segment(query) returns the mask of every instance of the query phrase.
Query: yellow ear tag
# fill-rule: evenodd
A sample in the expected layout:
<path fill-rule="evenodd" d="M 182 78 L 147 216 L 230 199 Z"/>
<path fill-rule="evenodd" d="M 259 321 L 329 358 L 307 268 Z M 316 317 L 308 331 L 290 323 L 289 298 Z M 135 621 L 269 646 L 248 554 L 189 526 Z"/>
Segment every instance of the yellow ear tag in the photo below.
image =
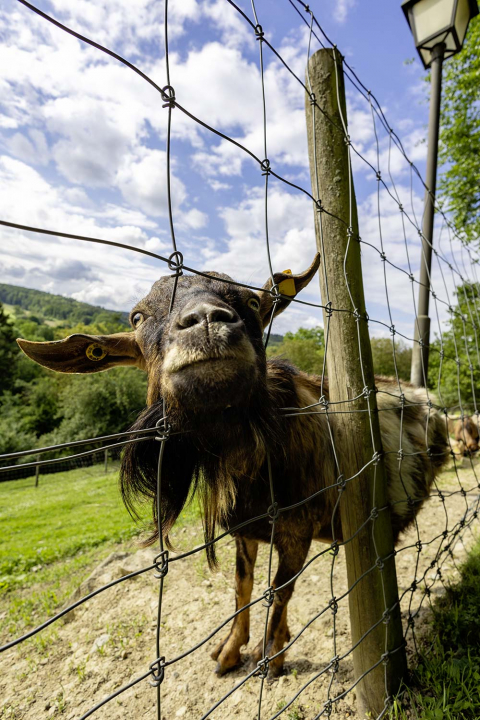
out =
<path fill-rule="evenodd" d="M 97 362 L 103 359 L 108 353 L 98 344 L 93 343 L 88 346 L 86 350 L 86 356 L 92 361 Z"/>
<path fill-rule="evenodd" d="M 284 295 L 290 296 L 294 297 L 297 293 L 296 292 L 295 281 L 293 277 L 282 280 L 278 287 L 280 293 Z M 292 275 L 292 270 L 284 270 L 282 274 L 287 274 Z"/>

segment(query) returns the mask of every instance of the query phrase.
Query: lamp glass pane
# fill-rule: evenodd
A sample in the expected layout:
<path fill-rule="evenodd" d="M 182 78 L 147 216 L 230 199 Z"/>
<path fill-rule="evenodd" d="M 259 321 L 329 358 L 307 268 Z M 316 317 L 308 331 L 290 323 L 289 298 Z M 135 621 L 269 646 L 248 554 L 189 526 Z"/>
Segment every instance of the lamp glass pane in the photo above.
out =
<path fill-rule="evenodd" d="M 451 26 L 453 17 L 454 0 L 421 0 L 414 4 L 412 8 L 413 21 L 415 28 L 416 44 L 418 45 L 423 43 L 425 39 Z"/>
<path fill-rule="evenodd" d="M 468 0 L 459 0 L 455 19 L 455 26 L 457 33 L 460 46 L 462 45 L 464 40 L 468 24 L 470 17 L 470 9 Z"/>

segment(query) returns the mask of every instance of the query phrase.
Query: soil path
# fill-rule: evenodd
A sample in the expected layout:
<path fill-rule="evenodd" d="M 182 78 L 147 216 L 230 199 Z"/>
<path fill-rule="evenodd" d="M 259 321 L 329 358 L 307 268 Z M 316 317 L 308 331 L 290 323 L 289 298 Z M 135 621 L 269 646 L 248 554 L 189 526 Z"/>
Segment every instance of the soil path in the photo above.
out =
<path fill-rule="evenodd" d="M 150 571 L 103 592 L 61 621 L 53 632 L 46 631 L 43 640 L 27 643 L 3 655 L 0 682 L 0 717 L 38 720 L 53 717 L 75 720 L 103 698 L 148 671 L 155 654 L 158 582 Z M 339 602 L 334 639 L 332 612 L 328 609 L 303 632 L 286 655 L 285 674 L 277 680 L 264 682 L 261 718 L 271 719 L 311 681 L 279 717 L 291 720 L 314 719 L 330 695 L 332 699 L 342 694 L 353 682 L 351 654 L 341 661 L 334 679 L 328 671 L 317 677 L 335 654 L 343 654 L 350 649 L 347 597 Z M 208 570 L 203 552 L 170 564 L 165 581 L 161 633 L 161 652 L 168 659 L 178 656 L 202 641 L 235 610 L 233 541 L 228 537 L 219 548 L 220 570 L 214 574 Z M 245 652 L 245 665 L 222 678 L 216 677 L 210 652 L 226 632 L 226 627 L 196 650 L 166 669 L 162 690 L 162 720 L 199 720 L 211 707 L 243 680 L 250 669 L 248 651 L 262 638 L 266 611 L 261 601 L 252 608 L 251 641 Z M 421 553 L 416 546 L 418 538 L 415 528 L 403 539 L 396 563 L 404 617 L 420 608 L 415 624 L 415 633 L 421 633 L 429 612 L 422 581 L 415 593 L 408 589 L 416 577 L 432 585 L 431 598 L 442 591 L 442 581 L 436 578 L 437 569 L 429 567 L 441 544 L 449 543 L 441 537 L 447 522 L 442 501 L 432 497 L 419 514 Z M 333 556 L 326 554 L 313 560 L 298 580 L 289 609 L 289 622 L 293 637 L 325 607 L 331 598 L 330 579 Z M 156 691 L 145 679 L 98 710 L 93 717 L 103 720 L 156 720 Z M 131 553 L 114 553 L 78 588 L 78 597 L 116 578 L 150 564 L 154 554 L 150 549 Z M 478 489 L 472 472 L 466 469 L 461 472 L 462 483 L 469 492 L 464 498 L 452 470 L 443 474 L 440 487 L 446 496 L 449 532 L 456 528 L 467 510 L 478 503 Z M 260 679 L 253 676 L 208 716 L 216 720 L 253 720 L 258 717 Z M 470 527 L 454 541 L 454 557 L 443 555 L 442 578 L 449 578 L 474 537 Z M 261 596 L 267 585 L 268 548 L 264 546 L 258 556 L 253 598 Z M 202 542 L 200 527 L 184 528 L 175 538 L 177 549 L 188 550 Z M 333 592 L 337 598 L 347 591 L 343 552 L 333 562 Z M 337 718 L 357 718 L 354 689 L 336 703 Z M 314 544 L 309 560 L 326 547 Z M 409 654 L 413 652 L 412 630 L 407 633 Z"/>

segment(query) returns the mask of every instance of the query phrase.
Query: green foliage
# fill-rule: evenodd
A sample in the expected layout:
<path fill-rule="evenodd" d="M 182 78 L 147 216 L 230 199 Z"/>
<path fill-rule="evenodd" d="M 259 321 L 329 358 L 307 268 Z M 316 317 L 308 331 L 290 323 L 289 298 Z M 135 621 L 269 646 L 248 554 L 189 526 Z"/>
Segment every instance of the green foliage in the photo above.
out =
<path fill-rule="evenodd" d="M 456 406 L 459 402 L 459 390 L 463 405 L 472 412 L 474 407 L 473 390 L 480 401 L 478 390 L 480 386 L 480 358 L 477 349 L 477 340 L 480 347 L 480 290 L 478 286 L 460 285 L 455 292 L 457 300 L 450 315 L 447 329 L 440 338 L 438 334 L 432 344 L 429 359 L 429 386 L 437 392 L 441 404 L 447 407 Z M 475 335 L 474 322 L 478 328 Z M 457 356 L 461 363 L 457 364 Z M 442 346 L 444 357 L 441 356 Z"/>
<path fill-rule="evenodd" d="M 8 317 L 0 303 L 0 453 L 6 453 L 122 431 L 128 427 L 145 404 L 146 392 L 146 377 L 135 368 L 118 368 L 105 373 L 82 376 L 60 374 L 49 371 L 28 359 L 18 348 L 14 338 L 19 337 L 39 342 L 57 340 L 75 332 L 102 335 L 126 330 L 125 314 L 109 311 L 62 297 L 14 286 L 0 285 L 0 296 L 8 301 Z"/>
<path fill-rule="evenodd" d="M 267 357 L 283 356 L 303 371 L 314 374 L 322 374 L 324 354 L 324 329 L 318 326 L 311 329 L 299 328 L 296 333 L 287 332 L 281 342 L 272 346 L 267 346 Z M 391 338 L 372 338 L 371 342 L 375 374 L 395 377 L 395 364 Z M 395 359 L 399 377 L 409 381 L 412 351 L 404 342 L 395 342 Z"/>
<path fill-rule="evenodd" d="M 49 435 L 42 438 L 42 444 L 63 443 L 72 440 L 104 435 L 122 431 L 128 428 L 145 405 L 147 384 L 145 374 L 134 368 L 115 368 L 104 373 L 68 376 L 59 394 L 57 416 L 61 418 L 57 428 Z"/>
<path fill-rule="evenodd" d="M 8 390 L 12 389 L 16 373 L 16 369 L 15 362 L 17 354 L 17 346 L 15 342 L 15 335 L 13 325 L 4 310 L 2 303 L 0 301 L 0 394 Z"/>
<path fill-rule="evenodd" d="M 291 361 L 296 366 L 307 373 L 321 374 L 322 370 L 324 353 L 324 333 L 323 328 L 316 327 L 312 329 L 299 328 L 296 333 L 287 332 L 284 337 L 281 343 L 271 346 L 267 346 L 267 357 L 281 356 Z"/>
<path fill-rule="evenodd" d="M 429 641 L 434 643 L 427 655 L 422 656 L 414 674 L 413 687 L 407 689 L 407 701 L 396 701 L 390 713 L 391 720 L 403 720 L 414 717 L 424 720 L 477 720 L 480 716 L 480 544 L 477 543 L 461 570 L 461 580 L 448 588 L 446 594 L 435 601 L 433 609 L 433 621 Z"/>
<path fill-rule="evenodd" d="M 403 342 L 395 342 L 395 357 L 393 351 L 392 340 L 389 338 L 371 338 L 371 342 L 374 370 L 375 374 L 392 377 L 396 377 L 395 366 L 397 369 L 398 375 L 400 379 L 406 380 L 410 379 L 412 353 L 412 349 Z"/>
<path fill-rule="evenodd" d="M 468 33 L 462 51 L 444 65 L 440 138 L 440 160 L 446 165 L 440 183 L 440 190 L 447 199 L 449 209 L 452 213 L 455 225 L 465 233 L 467 240 L 477 242 L 480 235 L 480 38 L 480 16 L 471 21 Z"/>

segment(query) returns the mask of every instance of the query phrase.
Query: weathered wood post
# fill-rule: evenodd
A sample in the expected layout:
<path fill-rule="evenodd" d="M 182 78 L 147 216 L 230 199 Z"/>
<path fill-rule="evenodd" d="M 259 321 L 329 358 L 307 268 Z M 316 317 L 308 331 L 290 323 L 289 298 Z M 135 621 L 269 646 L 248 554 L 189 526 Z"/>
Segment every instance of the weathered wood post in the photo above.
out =
<path fill-rule="evenodd" d="M 384 708 L 385 698 L 396 693 L 406 670 L 406 664 L 393 547 L 393 538 L 389 510 L 372 511 L 386 506 L 386 493 L 381 441 L 375 391 L 369 395 L 371 414 L 367 412 L 367 389 L 374 389 L 373 363 L 365 308 L 355 194 L 349 165 L 346 106 L 341 54 L 335 49 L 321 49 L 309 59 L 306 84 L 312 94 L 306 94 L 307 131 L 313 196 L 319 202 L 314 208 L 317 245 L 324 263 L 319 272 L 323 305 L 331 303 L 332 313 L 324 312 L 325 330 L 329 322 L 327 357 L 330 403 L 352 399 L 342 410 L 364 411 L 330 415 L 341 473 L 347 481 L 340 503 L 340 510 L 343 540 L 350 540 L 345 546 L 348 581 L 352 645 L 354 669 L 356 680 L 367 672 L 356 688 L 360 711 L 376 718 Z M 371 463 L 375 450 L 380 456 L 380 462 Z M 382 620 L 386 606 L 390 611 Z M 336 308 L 353 312 L 335 312 Z"/>
<path fill-rule="evenodd" d="M 108 471 L 108 450 L 105 450 L 104 453 L 104 472 L 107 473 Z"/>
<path fill-rule="evenodd" d="M 40 465 L 37 465 L 35 469 L 35 487 L 38 487 L 39 485 Z M 40 460 L 40 455 L 36 455 L 36 461 L 39 462 Z"/>

